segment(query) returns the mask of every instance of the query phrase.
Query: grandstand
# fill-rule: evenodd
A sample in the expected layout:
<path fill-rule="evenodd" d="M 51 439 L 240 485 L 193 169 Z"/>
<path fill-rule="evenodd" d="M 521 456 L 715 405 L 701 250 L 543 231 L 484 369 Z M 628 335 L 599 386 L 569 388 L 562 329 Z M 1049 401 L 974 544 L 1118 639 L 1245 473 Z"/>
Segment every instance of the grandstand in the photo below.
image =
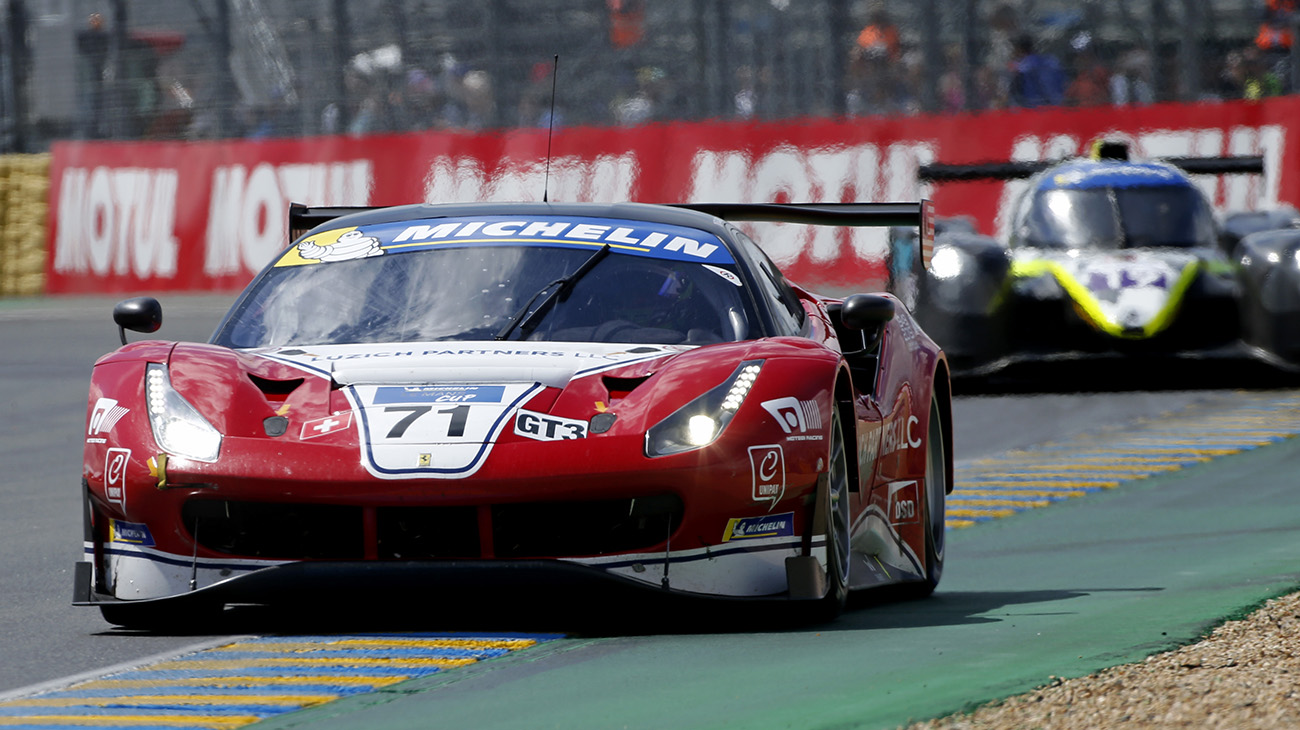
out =
<path fill-rule="evenodd" d="M 1023 104 L 1012 85 L 1013 40 L 1026 35 L 1073 80 L 1089 68 L 1134 86 L 1126 100 L 1155 101 L 1231 98 L 1248 92 L 1232 83 L 1233 63 L 1274 74 L 1258 93 L 1283 93 L 1289 89 L 1290 54 L 1283 48 L 1254 59 L 1253 44 L 1266 0 L 1084 0 L 683 0 L 672 2 L 641 0 L 484 0 L 472 3 L 443 0 L 213 0 L 9 0 L 3 5 L 0 74 L 0 152 L 41 152 L 55 139 L 189 139 L 383 133 L 431 129 L 483 130 L 548 124 L 552 58 L 561 55 L 556 120 L 562 124 L 609 125 L 705 119 L 779 119 L 983 111 Z M 864 40 L 864 30 L 882 16 L 895 29 L 897 44 L 883 52 Z M 1061 100 L 1076 104 L 1116 101 L 1109 88 L 1106 95 Z"/>

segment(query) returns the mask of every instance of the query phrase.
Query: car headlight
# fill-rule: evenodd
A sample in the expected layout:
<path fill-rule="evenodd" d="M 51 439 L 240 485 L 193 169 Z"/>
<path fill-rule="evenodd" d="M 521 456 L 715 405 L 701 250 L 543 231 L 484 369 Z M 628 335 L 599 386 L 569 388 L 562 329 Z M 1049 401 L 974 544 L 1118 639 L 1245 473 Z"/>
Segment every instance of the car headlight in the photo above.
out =
<path fill-rule="evenodd" d="M 153 436 L 160 447 L 169 454 L 204 462 L 215 462 L 219 454 L 222 438 L 220 433 L 189 403 L 171 385 L 166 364 L 148 364 L 146 375 L 146 400 Z"/>
<path fill-rule="evenodd" d="M 762 360 L 743 361 L 732 374 L 720 384 L 685 405 L 649 429 L 646 434 L 646 455 L 652 457 L 678 453 L 703 447 L 717 439 L 741 405 L 752 386 L 762 366 Z"/>
<path fill-rule="evenodd" d="M 950 246 L 944 246 L 935 251 L 931 259 L 930 272 L 934 278 L 942 280 L 953 279 L 962 274 L 963 264 L 961 254 L 954 248 Z"/>

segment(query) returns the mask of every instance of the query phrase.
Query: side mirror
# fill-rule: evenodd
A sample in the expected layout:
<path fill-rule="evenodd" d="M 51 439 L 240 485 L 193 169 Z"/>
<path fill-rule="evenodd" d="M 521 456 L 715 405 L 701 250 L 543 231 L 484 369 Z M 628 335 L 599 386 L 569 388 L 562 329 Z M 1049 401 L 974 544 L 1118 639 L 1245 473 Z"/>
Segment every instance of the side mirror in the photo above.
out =
<path fill-rule="evenodd" d="M 162 309 L 160 303 L 152 297 L 138 297 L 121 301 L 114 306 L 113 313 L 113 320 L 119 327 L 119 332 L 122 344 L 127 344 L 125 330 L 129 329 L 136 332 L 149 333 L 156 332 L 162 325 Z"/>
<path fill-rule="evenodd" d="M 855 294 L 844 299 L 840 309 L 840 318 L 843 325 L 847 328 L 857 330 L 872 330 L 878 328 L 886 322 L 892 320 L 895 314 L 895 300 L 883 296 L 870 294 Z"/>

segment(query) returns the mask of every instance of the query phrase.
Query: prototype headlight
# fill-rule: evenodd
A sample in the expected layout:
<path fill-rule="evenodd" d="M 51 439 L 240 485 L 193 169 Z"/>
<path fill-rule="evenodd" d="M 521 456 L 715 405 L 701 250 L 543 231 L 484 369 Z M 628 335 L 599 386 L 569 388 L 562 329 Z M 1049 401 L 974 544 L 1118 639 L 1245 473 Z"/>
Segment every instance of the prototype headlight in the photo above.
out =
<path fill-rule="evenodd" d="M 951 246 L 944 246 L 935 251 L 931 259 L 930 272 L 936 279 L 945 280 L 955 278 L 962 273 L 963 265 L 961 254 Z"/>
<path fill-rule="evenodd" d="M 146 376 L 146 399 L 153 436 L 160 447 L 169 454 L 204 462 L 215 462 L 219 454 L 222 438 L 219 432 L 198 413 L 171 385 L 166 364 L 148 364 Z"/>
<path fill-rule="evenodd" d="M 649 457 L 668 455 L 700 448 L 713 442 L 723 431 L 748 394 L 762 366 L 762 360 L 743 361 L 725 381 L 685 405 L 649 429 L 646 435 L 646 453 Z"/>

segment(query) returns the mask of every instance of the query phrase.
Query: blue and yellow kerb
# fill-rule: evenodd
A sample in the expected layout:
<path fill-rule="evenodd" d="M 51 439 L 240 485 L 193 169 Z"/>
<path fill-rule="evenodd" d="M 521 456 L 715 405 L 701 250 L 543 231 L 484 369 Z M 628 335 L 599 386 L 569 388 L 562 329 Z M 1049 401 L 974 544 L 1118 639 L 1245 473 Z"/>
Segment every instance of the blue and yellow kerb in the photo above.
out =
<path fill-rule="evenodd" d="M 1226 409 L 1201 404 L 1122 428 L 1090 433 L 1060 442 L 1014 451 L 956 466 L 954 492 L 948 497 L 946 523 L 950 529 L 969 526 L 1157 475 L 1177 471 L 1189 466 L 1286 440 L 1300 434 L 1300 393 L 1241 393 L 1236 406 Z"/>
<path fill-rule="evenodd" d="M 392 685 L 498 657 L 561 637 L 556 634 L 443 634 L 403 633 L 336 636 L 262 637 L 240 641 L 33 696 L 0 702 L 0 727 L 61 728 L 237 728 L 275 716 L 320 705 L 345 696 L 382 690 Z"/>

